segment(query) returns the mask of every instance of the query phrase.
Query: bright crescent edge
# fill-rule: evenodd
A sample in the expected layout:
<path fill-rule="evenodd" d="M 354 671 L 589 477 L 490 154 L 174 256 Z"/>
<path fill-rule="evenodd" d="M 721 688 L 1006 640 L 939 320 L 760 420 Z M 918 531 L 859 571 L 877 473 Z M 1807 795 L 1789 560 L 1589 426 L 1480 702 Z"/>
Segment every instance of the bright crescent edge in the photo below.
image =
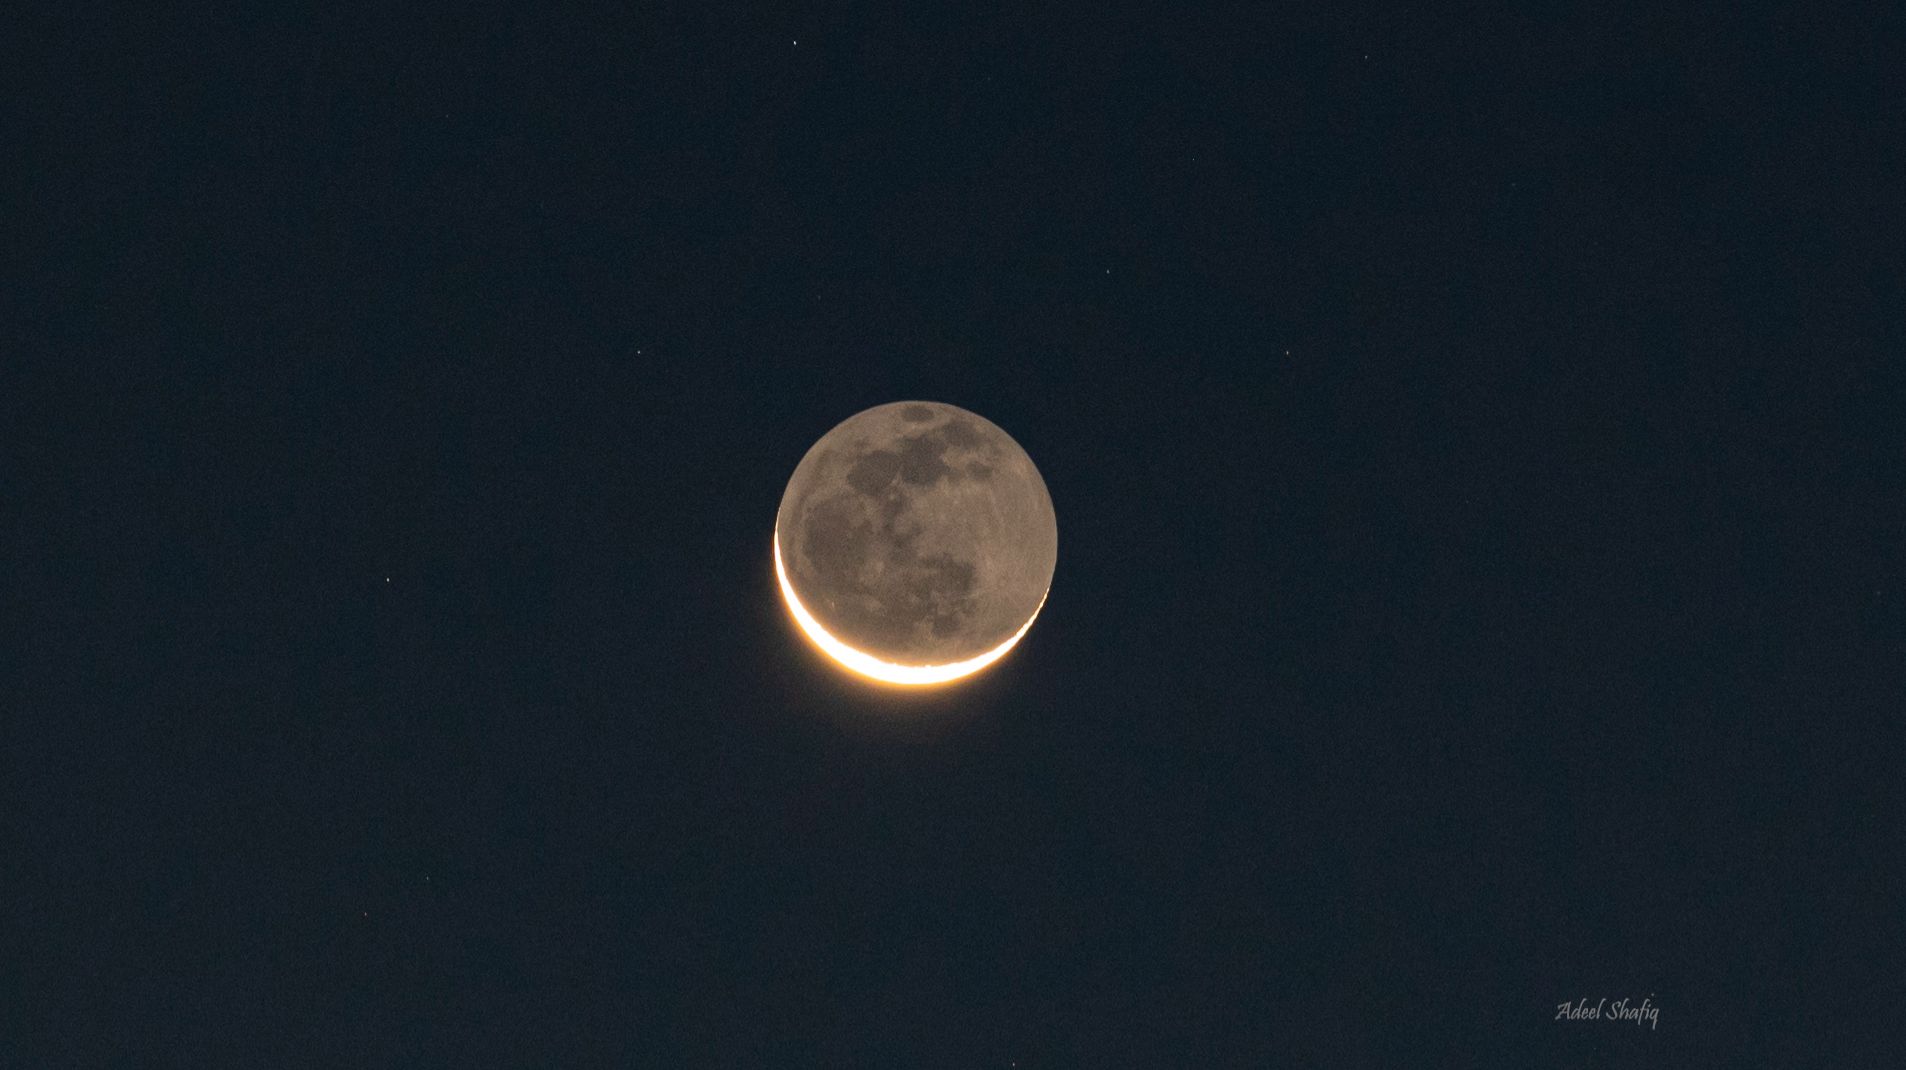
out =
<path fill-rule="evenodd" d="M 925 686 L 950 682 L 978 671 L 998 660 L 1014 647 L 1032 626 L 1049 593 L 1049 587 L 1028 620 L 1009 638 L 996 648 L 964 661 L 935 665 L 912 666 L 884 661 L 849 646 L 829 634 L 807 610 L 796 594 L 786 573 L 780 549 L 777 523 L 773 543 L 775 569 L 784 600 L 793 617 L 806 636 L 843 667 L 880 682 L 905 686 Z"/>

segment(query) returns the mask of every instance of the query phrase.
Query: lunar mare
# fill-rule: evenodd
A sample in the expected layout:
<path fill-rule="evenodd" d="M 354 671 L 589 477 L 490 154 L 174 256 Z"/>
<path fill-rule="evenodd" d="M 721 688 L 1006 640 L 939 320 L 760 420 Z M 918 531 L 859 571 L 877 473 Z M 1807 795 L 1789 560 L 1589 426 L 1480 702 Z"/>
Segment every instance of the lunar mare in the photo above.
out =
<path fill-rule="evenodd" d="M 826 653 L 852 670 L 891 682 L 943 682 L 976 670 L 1004 655 L 1025 633 L 1045 601 L 1056 561 L 1056 522 L 1044 482 L 1023 450 L 1004 431 L 973 413 L 936 402 L 900 402 L 868 409 L 836 426 L 806 453 L 790 480 L 775 525 L 776 574 L 795 621 Z"/>

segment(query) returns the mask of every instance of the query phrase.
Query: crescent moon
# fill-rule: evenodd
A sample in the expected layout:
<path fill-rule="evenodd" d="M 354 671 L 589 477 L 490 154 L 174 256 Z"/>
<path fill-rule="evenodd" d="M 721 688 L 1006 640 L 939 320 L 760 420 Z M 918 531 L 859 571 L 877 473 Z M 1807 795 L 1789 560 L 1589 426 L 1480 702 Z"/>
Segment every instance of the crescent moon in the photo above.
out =
<path fill-rule="evenodd" d="M 840 423 L 808 451 L 789 480 L 774 527 L 773 560 L 783 599 L 797 627 L 821 652 L 850 672 L 880 683 L 914 687 L 946 684 L 980 671 L 1006 655 L 1027 634 L 1048 596 L 1056 555 L 1056 525 L 1050 496 L 1033 462 L 1007 433 L 978 415 L 944 403 L 915 401 L 875 406 Z"/>
<path fill-rule="evenodd" d="M 1045 601 L 1044 594 L 1031 615 L 1010 638 L 991 650 L 970 659 L 938 665 L 906 665 L 883 660 L 849 645 L 829 634 L 803 605 L 789 581 L 780 551 L 779 529 L 777 524 L 774 539 L 774 561 L 779 584 L 786 606 L 799 628 L 823 652 L 847 669 L 879 682 L 904 686 L 928 686 L 950 682 L 983 669 L 1008 653 L 1030 629 Z"/>

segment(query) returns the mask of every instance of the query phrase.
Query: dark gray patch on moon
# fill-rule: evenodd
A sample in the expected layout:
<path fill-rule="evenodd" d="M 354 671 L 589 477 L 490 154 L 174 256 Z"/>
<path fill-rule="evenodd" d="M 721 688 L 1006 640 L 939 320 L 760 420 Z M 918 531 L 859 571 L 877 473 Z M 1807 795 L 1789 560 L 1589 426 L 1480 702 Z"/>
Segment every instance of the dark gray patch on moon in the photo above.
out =
<path fill-rule="evenodd" d="M 966 448 L 977 448 L 987 441 L 987 437 L 971 420 L 978 420 L 978 416 L 967 419 L 956 416 L 949 419 L 940 431 L 944 441 L 951 445 Z M 996 433 L 998 428 L 992 428 Z"/>
<path fill-rule="evenodd" d="M 972 413 L 940 403 L 905 402 L 868 409 L 836 427 L 807 453 L 790 481 L 777 520 L 784 565 L 797 596 L 829 633 L 866 653 L 905 664 L 940 664 L 972 657 L 999 646 L 1033 615 L 1049 586 L 1056 558 L 1056 523 L 1046 486 L 1024 451 L 1002 430 Z"/>
<path fill-rule="evenodd" d="M 901 469 L 901 460 L 898 454 L 882 450 L 866 454 L 857 461 L 847 475 L 847 481 L 851 487 L 863 495 L 874 496 L 884 493 Z"/>
<path fill-rule="evenodd" d="M 943 459 L 949 442 L 943 435 L 928 434 L 908 441 L 902 448 L 899 472 L 900 477 L 908 483 L 917 486 L 924 486 L 951 474 L 952 470 Z"/>

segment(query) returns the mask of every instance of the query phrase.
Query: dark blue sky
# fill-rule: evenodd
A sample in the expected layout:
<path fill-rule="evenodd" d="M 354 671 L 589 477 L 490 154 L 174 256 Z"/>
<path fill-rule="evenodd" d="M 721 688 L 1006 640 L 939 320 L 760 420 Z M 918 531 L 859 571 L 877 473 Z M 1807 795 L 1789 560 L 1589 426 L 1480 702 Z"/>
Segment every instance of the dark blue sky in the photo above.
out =
<path fill-rule="evenodd" d="M 1881 19 L 1547 5 L 1518 14 L 1384 8 L 1012 9 L 833 6 L 807 12 L 422 8 L 416 14 L 71 12 L 5 33 L 6 243 L 26 271 L 2 298 L 7 599 L 1 959 L 22 993 L 0 1010 L 0 1065 L 982 1067 L 1878 1065 L 1895 944 L 1905 515 L 1900 477 L 1906 250 L 1897 201 L 1903 97 L 1884 83 Z M 918 397 L 967 407 L 1007 429 L 1042 469 L 1059 521 L 1051 599 L 1017 651 L 964 686 L 906 697 L 841 678 L 796 635 L 775 592 L 768 540 L 784 483 L 813 441 L 864 407 Z M 1553 1020 L 1559 1002 L 1656 1005 L 1657 1026 Z"/>

